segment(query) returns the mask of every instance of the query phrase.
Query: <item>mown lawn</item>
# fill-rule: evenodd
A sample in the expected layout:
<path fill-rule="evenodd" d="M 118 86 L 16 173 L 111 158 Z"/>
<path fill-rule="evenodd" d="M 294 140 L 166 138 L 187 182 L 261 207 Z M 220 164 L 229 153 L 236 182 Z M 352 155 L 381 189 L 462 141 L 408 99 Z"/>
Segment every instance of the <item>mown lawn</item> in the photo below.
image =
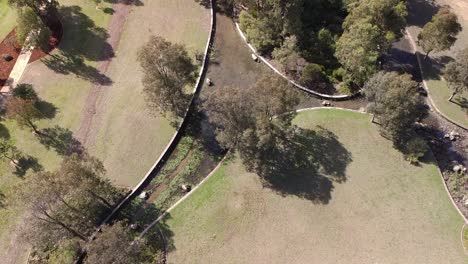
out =
<path fill-rule="evenodd" d="M 346 181 L 339 183 L 334 182 L 329 203 L 314 203 L 293 193 L 280 195 L 277 191 L 263 187 L 258 175 L 246 172 L 238 158 L 222 166 L 215 175 L 211 178 L 189 198 L 172 211 L 166 222 L 174 235 L 167 241 L 172 241 L 167 263 L 435 263 L 466 263 L 468 257 L 464 254 L 460 236 L 463 221 L 450 202 L 431 157 L 426 158 L 427 162 L 419 166 L 409 165 L 398 151 L 393 149 L 391 143 L 380 136 L 377 127 L 369 122 L 370 116 L 363 114 L 331 109 L 301 112 L 293 122 L 303 128 L 310 129 L 320 126 L 332 132 L 352 160 L 344 169 Z M 322 151 L 323 156 L 327 156 L 327 151 Z M 289 184 L 300 181 L 293 179 Z"/>
<path fill-rule="evenodd" d="M 8 4 L 8 0 L 0 0 L 0 41 L 13 29 L 16 23 L 16 13 L 10 8 Z"/>
<path fill-rule="evenodd" d="M 135 6 L 127 21 L 117 54 L 109 68 L 107 76 L 114 81 L 108 92 L 101 102 L 92 130 L 92 135 L 95 139 L 93 143 L 89 145 L 90 150 L 103 160 L 110 178 L 120 185 L 127 186 L 132 186 L 138 183 L 159 156 L 176 130 L 170 125 L 169 121 L 160 114 L 149 111 L 145 101 L 141 82 L 142 72 L 137 59 L 137 50 L 153 35 L 159 35 L 173 42 L 185 44 L 192 56 L 197 52 L 203 52 L 207 41 L 210 27 L 210 11 L 193 0 L 153 0 L 145 2 L 142 6 Z M 191 92 L 193 87 L 188 88 Z"/>
<path fill-rule="evenodd" d="M 466 92 L 455 97 L 453 101 L 458 103 L 447 102 L 452 92 L 445 80 L 441 78 L 441 72 L 431 67 L 428 63 L 423 61 L 424 55 L 420 55 L 421 60 L 425 64 L 423 68 L 423 77 L 426 81 L 429 89 L 430 95 L 434 103 L 441 112 L 458 124 L 468 127 L 468 93 Z M 453 59 L 460 50 L 468 46 L 468 17 L 466 14 L 467 6 L 462 1 L 456 0 L 437 0 L 432 3 L 438 4 L 440 6 L 449 5 L 458 16 L 459 23 L 462 25 L 462 31 L 457 36 L 457 40 L 452 48 L 449 50 L 437 53 L 431 53 L 431 59 L 438 59 L 444 57 Z M 421 29 L 421 27 L 412 24 L 408 29 L 408 30 L 415 42 Z M 418 47 L 419 54 L 424 54 L 420 47 Z"/>
<path fill-rule="evenodd" d="M 59 126 L 70 133 L 76 128 L 80 121 L 79 117 L 85 96 L 91 84 L 69 72 L 61 74 L 47 67 L 41 61 L 37 61 L 28 66 L 23 76 L 22 82 L 33 84 L 41 99 L 49 103 L 52 110 L 50 117 L 37 122 L 41 129 Z M 83 0 L 66 0 L 60 2 L 62 6 L 62 11 L 66 11 L 69 19 L 65 23 L 65 31 L 61 45 L 61 48 L 65 47 L 74 50 L 97 49 L 94 34 L 84 34 L 77 38 L 78 32 L 89 32 L 89 28 L 105 28 L 111 16 L 97 10 L 92 2 Z M 58 166 L 62 158 L 53 148 L 48 149 L 27 129 L 21 129 L 12 121 L 3 121 L 4 136 L 10 137 L 25 156 L 32 158 L 31 164 L 38 168 L 51 170 Z M 7 247 L 21 245 L 10 245 L 12 232 L 15 231 L 15 225 L 21 217 L 21 213 L 8 206 L 0 210 L 0 257 L 8 253 Z M 18 176 L 13 173 L 7 162 L 1 162 L 0 167 L 0 193 L 6 196 L 13 197 L 12 186 L 23 178 L 30 176 L 32 169 L 28 170 L 25 176 Z M 84 59 L 85 65 L 93 65 L 94 61 Z M 6 10 L 0 4 L 0 11 Z M 0 29 L 5 29 L 0 24 Z M 23 254 L 28 254 L 22 249 Z M 2 4 L 7 1 L 1 1 Z"/>

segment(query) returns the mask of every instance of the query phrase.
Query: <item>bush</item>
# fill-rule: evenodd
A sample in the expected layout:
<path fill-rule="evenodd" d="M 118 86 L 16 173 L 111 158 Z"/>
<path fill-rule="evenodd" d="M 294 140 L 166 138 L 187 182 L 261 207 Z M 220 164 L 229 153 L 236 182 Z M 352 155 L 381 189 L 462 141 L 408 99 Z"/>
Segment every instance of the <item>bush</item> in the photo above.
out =
<path fill-rule="evenodd" d="M 468 174 L 462 173 L 457 173 L 453 172 L 448 174 L 447 183 L 447 185 L 453 198 L 458 201 L 461 202 L 466 194 L 468 193 Z"/>
<path fill-rule="evenodd" d="M 429 148 L 426 142 L 423 138 L 419 137 L 416 137 L 409 139 L 406 143 L 403 151 L 405 155 L 405 158 L 412 164 L 417 164 L 424 155 L 425 155 Z"/>
<path fill-rule="evenodd" d="M 332 75 L 332 76 L 335 80 L 339 82 L 343 81 L 343 79 L 345 75 L 345 71 L 341 66 L 340 68 L 333 70 Z"/>
<path fill-rule="evenodd" d="M 324 82 L 326 78 L 323 72 L 323 68 L 322 66 L 317 64 L 312 63 L 305 66 L 305 67 L 302 73 L 299 82 L 303 85 L 311 87 Z"/>

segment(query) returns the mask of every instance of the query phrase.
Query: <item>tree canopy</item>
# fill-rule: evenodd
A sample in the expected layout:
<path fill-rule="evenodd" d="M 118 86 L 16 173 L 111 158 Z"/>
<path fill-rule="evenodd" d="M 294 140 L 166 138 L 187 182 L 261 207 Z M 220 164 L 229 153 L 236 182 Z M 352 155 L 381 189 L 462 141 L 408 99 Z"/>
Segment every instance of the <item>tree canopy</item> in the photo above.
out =
<path fill-rule="evenodd" d="M 363 0 L 348 2 L 348 8 L 349 14 L 346 18 L 343 27 L 344 31 L 337 43 L 336 51 L 335 55 L 344 68 L 348 73 L 353 81 L 362 86 L 368 78 L 378 70 L 378 60 L 383 54 L 387 53 L 392 43 L 403 35 L 403 30 L 406 25 L 407 8 L 405 2 L 400 0 L 375 0 L 371 1 Z"/>
<path fill-rule="evenodd" d="M 464 91 L 468 91 L 468 47 L 466 47 L 457 54 L 455 61 L 452 61 L 447 64 L 444 71 L 444 76 L 453 92 L 449 100 L 450 102 L 455 95 Z"/>
<path fill-rule="evenodd" d="M 164 113 L 171 113 L 176 116 L 183 116 L 188 105 L 190 96 L 185 91 L 187 85 L 193 83 L 195 78 L 194 73 L 196 68 L 183 45 L 178 44 L 174 44 L 158 36 L 152 36 L 148 42 L 138 51 L 138 59 L 142 68 L 144 73 L 143 81 L 145 96 L 151 108 Z"/>
<path fill-rule="evenodd" d="M 421 97 L 417 91 L 417 83 L 411 79 L 411 76 L 407 74 L 399 74 L 395 72 L 379 72 L 369 79 L 364 88 L 364 92 L 370 103 L 368 108 L 370 112 L 374 114 L 380 126 L 383 135 L 393 140 L 395 146 L 398 148 L 410 158 L 419 158 L 425 153 L 428 146 L 420 142 L 422 141 L 414 138 L 413 123 L 427 115 L 427 108 L 423 102 Z"/>
<path fill-rule="evenodd" d="M 288 83 L 283 79 L 277 76 L 273 76 L 265 75 L 258 82 L 251 87 L 245 88 L 230 88 L 226 87 L 215 90 L 204 102 L 204 108 L 208 111 L 209 120 L 217 127 L 217 138 L 223 147 L 238 150 L 245 163 L 249 169 L 254 169 L 256 161 L 254 157 L 256 150 L 269 142 L 273 134 L 274 125 L 272 121 L 277 115 L 276 122 L 288 125 L 288 119 L 284 116 L 277 116 L 291 111 L 300 102 L 296 91 L 290 88 Z"/>
<path fill-rule="evenodd" d="M 6 101 L 5 107 L 6 109 L 6 117 L 13 119 L 17 122 L 20 127 L 28 127 L 32 129 L 36 133 L 40 134 L 39 130 L 35 124 L 35 121 L 42 118 L 43 116 L 39 110 L 36 107 L 33 101 L 29 100 L 25 100 L 17 97 L 9 97 Z"/>
<path fill-rule="evenodd" d="M 449 49 L 452 47 L 456 40 L 456 36 L 462 29 L 460 24 L 459 24 L 457 16 L 446 7 L 443 7 L 433 16 L 431 21 L 426 24 L 421 31 L 418 36 L 418 43 L 426 53 L 426 59 L 431 51 L 437 52 Z"/>
<path fill-rule="evenodd" d="M 88 253 L 84 263 L 93 264 L 126 264 L 135 263 L 146 264 L 154 263 L 154 253 L 144 239 L 134 241 L 134 236 L 132 233 L 130 228 L 120 221 L 111 225 L 104 226 L 101 232 L 95 240 L 91 241 L 88 249 Z"/>
<path fill-rule="evenodd" d="M 103 165 L 96 159 L 86 155 L 82 156 L 73 155 L 64 159 L 59 168 L 54 171 L 41 171 L 27 178 L 17 187 L 17 202 L 21 206 L 25 206 L 28 210 L 30 215 L 25 234 L 31 244 L 37 248 L 44 249 L 56 244 L 64 239 L 77 239 L 85 242 L 88 236 L 100 222 L 102 218 L 122 196 L 121 191 L 111 185 L 108 180 L 103 179 L 104 169 Z"/>

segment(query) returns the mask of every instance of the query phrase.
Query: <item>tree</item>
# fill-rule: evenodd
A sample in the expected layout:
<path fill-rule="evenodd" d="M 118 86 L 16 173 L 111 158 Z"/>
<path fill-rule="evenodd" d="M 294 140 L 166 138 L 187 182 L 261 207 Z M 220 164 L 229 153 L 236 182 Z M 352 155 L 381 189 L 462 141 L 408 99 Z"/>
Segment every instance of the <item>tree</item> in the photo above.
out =
<path fill-rule="evenodd" d="M 449 8 L 443 7 L 433 16 L 431 21 L 426 24 L 421 31 L 418 36 L 418 43 L 422 48 L 426 52 L 425 59 L 429 56 L 429 53 L 433 51 L 437 52 L 449 49 L 455 43 L 456 39 L 456 35 L 461 31 L 462 27 L 458 22 L 458 18 L 455 14 L 451 12 Z"/>
<path fill-rule="evenodd" d="M 69 240 L 65 240 L 60 242 L 57 247 L 50 255 L 48 263 L 53 264 L 74 263 L 74 262 L 78 257 L 81 251 L 81 247 L 79 242 L 75 239 L 71 239 Z"/>
<path fill-rule="evenodd" d="M 65 239 L 77 239 L 81 241 L 85 241 L 102 219 L 106 215 L 111 211 L 112 207 L 122 196 L 121 191 L 111 185 L 108 180 L 103 179 L 104 169 L 101 162 L 96 159 L 86 155 L 82 156 L 73 155 L 64 159 L 59 168 L 53 172 L 41 171 L 29 177 L 17 187 L 15 200 L 22 208 L 26 208 L 30 215 L 27 222 L 27 227 L 24 231 L 29 242 L 35 247 L 43 251 Z"/>
<path fill-rule="evenodd" d="M 271 142 L 273 125 L 272 118 L 277 117 L 275 121 L 284 124 L 285 128 L 289 125 L 289 121 L 283 114 L 292 111 L 294 107 L 298 104 L 299 98 L 295 90 L 292 90 L 288 83 L 283 79 L 277 76 L 264 75 L 256 84 L 249 88 L 229 88 L 225 87 L 216 90 L 204 101 L 203 106 L 208 111 L 209 120 L 217 127 L 217 139 L 223 147 L 238 150 L 244 162 L 248 169 L 254 169 L 256 165 L 255 153 L 257 149 Z"/>
<path fill-rule="evenodd" d="M 16 147 L 10 140 L 4 138 L 0 138 L 0 159 L 6 159 L 10 161 L 15 165 L 19 165 L 17 160 L 21 154 L 21 153 Z"/>
<path fill-rule="evenodd" d="M 300 80 L 301 84 L 305 85 L 309 87 L 319 86 L 323 85 L 326 80 L 326 78 L 324 74 L 323 73 L 323 67 L 317 64 L 308 64 L 304 69 L 301 76 Z"/>
<path fill-rule="evenodd" d="M 453 91 L 448 101 L 452 101 L 453 97 L 457 94 L 463 91 L 468 91 L 468 47 L 460 51 L 457 55 L 456 60 L 448 63 L 445 69 L 444 74 L 445 78 L 447 81 L 449 86 Z"/>
<path fill-rule="evenodd" d="M 129 227 L 124 225 L 122 222 L 117 222 L 112 225 L 103 227 L 101 233 L 96 238 L 96 239 L 90 242 L 85 263 L 94 264 L 98 263 L 103 264 L 111 264 L 150 263 L 154 263 L 154 259 L 148 246 L 145 239 L 137 240 L 135 242 Z"/>
<path fill-rule="evenodd" d="M 427 109 L 417 91 L 417 83 L 411 79 L 411 75 L 405 74 L 401 75 L 395 72 L 379 72 L 372 77 L 366 84 L 364 88 L 364 92 L 370 103 L 369 107 L 369 111 L 375 115 L 379 122 L 382 134 L 389 137 L 396 142 L 403 138 L 412 131 L 412 127 L 413 123 L 427 114 Z"/>
<path fill-rule="evenodd" d="M 39 98 L 32 85 L 30 84 L 18 84 L 15 89 L 13 89 L 12 95 L 15 97 L 20 98 L 24 100 L 27 100 L 35 102 L 39 101 Z"/>
<path fill-rule="evenodd" d="M 404 145 L 402 148 L 403 152 L 404 153 L 406 158 L 409 162 L 413 164 L 417 164 L 422 157 L 426 154 L 429 149 L 429 148 L 426 142 L 423 138 L 419 137 L 413 137 L 409 138 L 411 139 L 405 140 Z"/>
<path fill-rule="evenodd" d="M 145 95 L 150 106 L 162 112 L 170 112 L 179 117 L 184 115 L 189 101 L 189 96 L 184 92 L 185 86 L 194 82 L 194 73 L 196 68 L 188 54 L 184 46 L 167 41 L 161 37 L 156 36 L 152 36 L 148 42 L 138 51 L 138 59 L 144 72 L 143 82 Z"/>
<path fill-rule="evenodd" d="M 17 122 L 20 127 L 28 127 L 32 129 L 36 134 L 40 135 L 40 132 L 35 124 L 35 121 L 42 118 L 41 112 L 35 107 L 34 102 L 30 100 L 26 100 L 16 97 L 9 97 L 7 100 L 5 105 L 6 109 L 6 114 L 7 118 L 13 119 Z"/>
<path fill-rule="evenodd" d="M 18 9 L 18 15 L 17 22 L 16 35 L 18 42 L 24 46 L 33 47 L 37 46 L 44 50 L 46 50 L 49 46 L 49 40 L 51 35 L 51 31 L 33 11 L 33 10 L 28 7 L 24 7 L 26 8 Z"/>
<path fill-rule="evenodd" d="M 60 26 L 59 14 L 57 8 L 59 4 L 57 0 L 8 0 L 9 6 L 15 7 L 19 10 L 27 7 L 33 11 L 36 16 L 40 18 L 44 25 L 45 25 L 52 31 L 59 28 Z"/>
<path fill-rule="evenodd" d="M 368 78 L 377 71 L 377 60 L 383 52 L 379 46 L 381 35 L 378 27 L 369 23 L 359 23 L 351 26 L 349 30 L 345 31 L 338 41 L 335 55 L 346 71 L 351 77 L 353 81 L 359 85 L 363 85 Z"/>
<path fill-rule="evenodd" d="M 400 0 L 379 0 L 365 1 L 348 1 L 347 5 L 349 12 L 343 25 L 344 31 L 337 43 L 335 55 L 344 68 L 358 85 L 363 85 L 368 78 L 377 71 L 377 61 L 383 54 L 387 53 L 392 43 L 400 38 L 403 34 L 403 30 L 406 25 L 407 8 L 405 2 Z"/>

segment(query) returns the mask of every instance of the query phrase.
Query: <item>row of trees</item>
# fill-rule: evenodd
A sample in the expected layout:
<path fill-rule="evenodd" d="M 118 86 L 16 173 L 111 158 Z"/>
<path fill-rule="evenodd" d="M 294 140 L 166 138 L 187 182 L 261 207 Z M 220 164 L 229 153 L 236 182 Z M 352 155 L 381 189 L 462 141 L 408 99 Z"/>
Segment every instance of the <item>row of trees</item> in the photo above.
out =
<path fill-rule="evenodd" d="M 105 171 L 101 162 L 94 158 L 87 155 L 79 156 L 75 154 L 64 159 L 59 168 L 54 171 L 41 171 L 28 177 L 16 187 L 12 202 L 27 212 L 28 216 L 23 230 L 23 234 L 29 243 L 33 246 L 32 263 L 73 263 L 81 253 L 85 245 L 87 245 L 87 256 L 84 263 L 154 263 L 159 260 L 154 253 L 158 252 L 160 248 L 155 247 L 155 243 L 151 243 L 145 239 L 140 239 L 134 242 L 136 232 L 128 226 L 128 220 L 124 214 L 111 225 L 104 228 L 94 241 L 88 242 L 88 238 L 105 217 L 109 214 L 115 205 L 124 195 L 123 190 L 117 188 L 103 177 Z"/>

